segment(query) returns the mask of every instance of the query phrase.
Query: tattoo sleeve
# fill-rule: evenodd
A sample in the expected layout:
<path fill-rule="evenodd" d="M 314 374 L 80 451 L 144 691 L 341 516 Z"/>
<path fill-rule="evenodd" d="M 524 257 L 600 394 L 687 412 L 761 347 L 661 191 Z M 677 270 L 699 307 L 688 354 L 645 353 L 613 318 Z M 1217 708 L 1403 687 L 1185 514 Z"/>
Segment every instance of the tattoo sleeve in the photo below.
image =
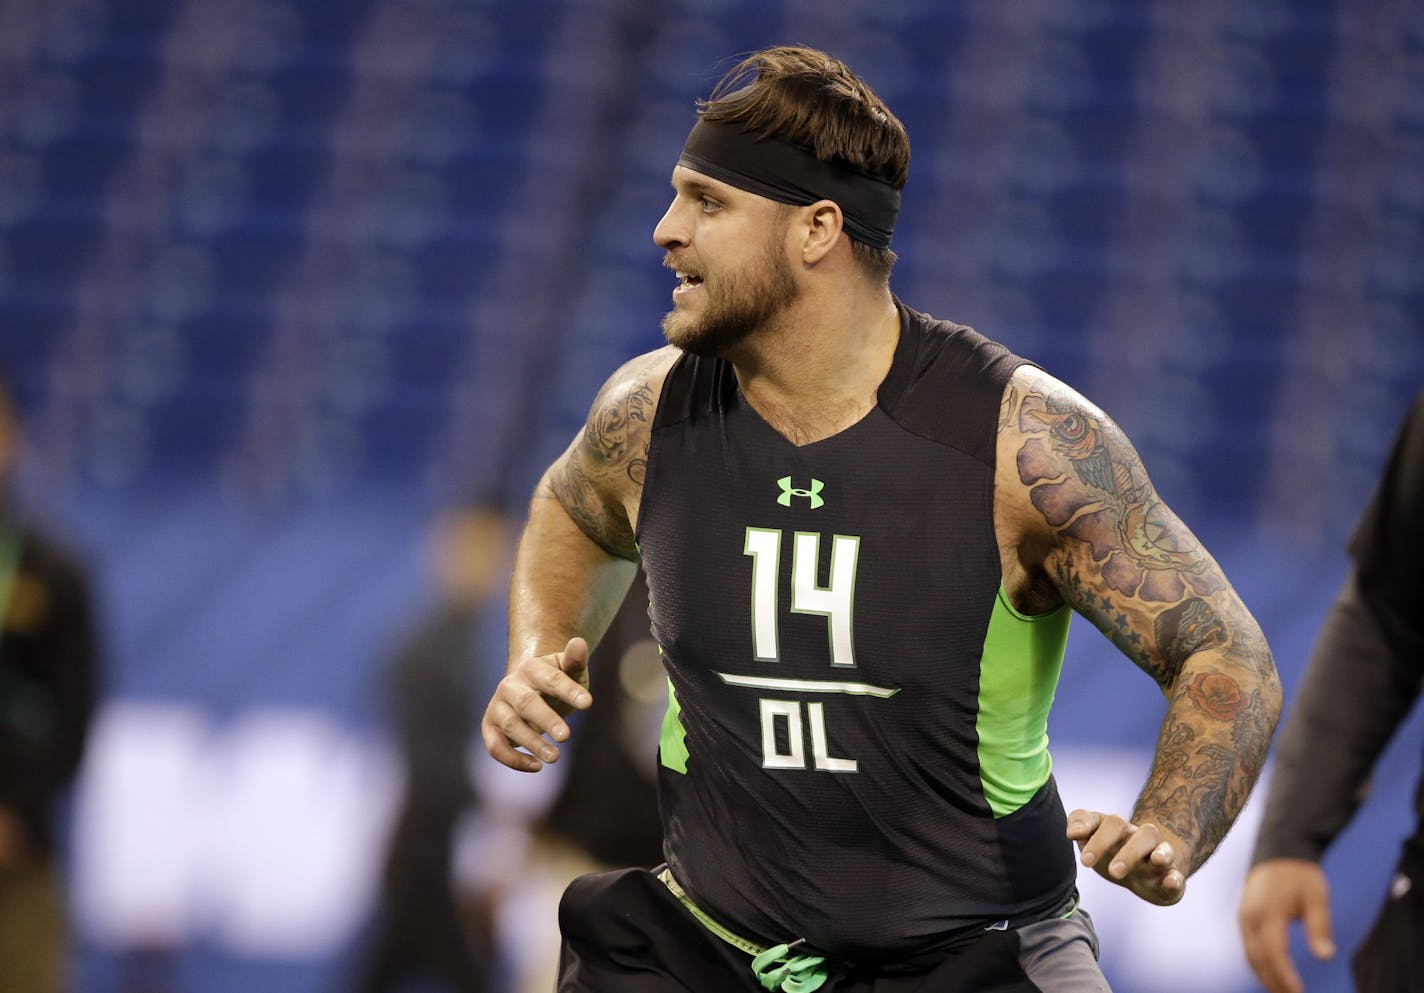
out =
<path fill-rule="evenodd" d="M 629 500 L 635 503 L 644 483 L 657 396 L 648 376 L 657 369 L 654 353 L 626 365 L 608 381 L 595 400 L 582 433 L 550 469 L 537 495 L 557 499 L 571 518 L 590 539 L 612 555 L 635 561 L 638 554 L 627 506 Z"/>
<path fill-rule="evenodd" d="M 1210 555 L 1157 495 L 1133 447 L 1111 421 L 1076 394 L 1047 377 L 1035 374 L 1010 389 L 1000 423 L 1017 445 L 1016 467 L 1019 482 L 1026 487 L 1036 530 L 1050 535 L 1042 567 L 1063 597 L 1158 683 L 1169 701 L 1151 772 L 1132 819 L 1162 823 L 1192 847 L 1191 869 L 1195 871 L 1215 849 L 1241 809 L 1261 769 L 1280 709 L 1281 689 L 1271 654 L 1257 625 Z"/>

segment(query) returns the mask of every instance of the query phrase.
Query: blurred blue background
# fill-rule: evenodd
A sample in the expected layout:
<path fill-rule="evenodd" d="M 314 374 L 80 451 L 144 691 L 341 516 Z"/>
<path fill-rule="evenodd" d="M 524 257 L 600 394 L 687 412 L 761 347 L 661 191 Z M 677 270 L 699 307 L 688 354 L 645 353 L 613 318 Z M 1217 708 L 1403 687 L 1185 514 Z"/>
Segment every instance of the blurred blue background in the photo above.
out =
<path fill-rule="evenodd" d="M 432 513 L 456 497 L 494 487 L 519 502 L 579 425 L 597 387 L 621 360 L 655 345 L 672 284 L 650 239 L 694 105 L 738 53 L 777 42 L 817 45 L 847 60 L 902 117 L 914 146 L 892 286 L 913 307 L 972 325 L 1031 358 L 1102 405 L 1133 437 L 1162 494 L 1213 550 L 1265 627 L 1290 690 L 1345 565 L 1342 549 L 1408 402 L 1424 383 L 1424 13 L 1409 0 L 1142 0 L 844 0 L 403 0 L 6 0 L 0 7 L 0 349 L 29 424 L 26 503 L 85 552 L 102 586 L 108 693 L 75 822 L 83 991 L 138 990 L 133 949 L 166 946 L 183 992 L 333 990 L 362 926 L 387 780 L 379 670 L 398 631 L 429 593 L 422 544 Z M 1076 631 L 1051 731 L 1066 780 L 1128 792 L 1139 784 L 1162 707 L 1155 689 L 1086 625 Z M 1228 971 L 1209 985 L 1159 961 L 1187 919 L 1141 906 L 1100 917 L 1106 966 L 1121 990 L 1252 989 L 1236 959 L 1233 910 L 1244 852 L 1204 871 L 1197 899 Z M 1341 942 L 1358 941 L 1377 905 L 1401 835 L 1420 751 L 1417 719 L 1382 770 L 1375 800 L 1332 857 Z M 250 893 L 294 838 L 336 858 L 283 897 Z M 283 743 L 314 760 L 310 771 L 242 806 L 242 770 L 291 758 Z M 202 817 L 191 787 L 271 834 L 238 837 L 173 827 Z M 147 789 L 177 805 L 146 822 L 122 803 Z M 1315 969 L 1313 989 L 1344 989 L 1340 964 Z M 165 766 L 141 751 L 158 740 L 174 744 Z M 152 823 L 186 840 L 176 847 L 153 840 Z M 1137 916 L 1156 921 L 1157 937 L 1133 936 Z"/>

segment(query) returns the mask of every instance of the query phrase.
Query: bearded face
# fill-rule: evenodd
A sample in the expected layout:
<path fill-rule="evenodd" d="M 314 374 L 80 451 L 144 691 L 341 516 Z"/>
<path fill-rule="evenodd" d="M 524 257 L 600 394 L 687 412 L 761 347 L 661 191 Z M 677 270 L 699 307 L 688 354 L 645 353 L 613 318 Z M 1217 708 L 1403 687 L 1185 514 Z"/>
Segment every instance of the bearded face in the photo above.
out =
<path fill-rule="evenodd" d="M 724 355 L 786 309 L 796 298 L 797 288 L 790 266 L 781 247 L 778 234 L 773 232 L 759 250 L 742 257 L 741 262 L 691 274 L 668 261 L 667 265 L 684 273 L 686 291 L 702 295 L 701 301 L 677 306 L 665 316 L 661 327 L 668 342 L 688 352 L 702 356 Z"/>

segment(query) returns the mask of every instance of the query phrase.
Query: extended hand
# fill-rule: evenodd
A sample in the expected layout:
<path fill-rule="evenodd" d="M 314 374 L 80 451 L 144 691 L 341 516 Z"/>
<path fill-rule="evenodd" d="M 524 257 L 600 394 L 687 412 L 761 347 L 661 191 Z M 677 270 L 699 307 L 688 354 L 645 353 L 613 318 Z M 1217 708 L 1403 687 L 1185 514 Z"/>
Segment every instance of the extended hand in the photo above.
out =
<path fill-rule="evenodd" d="M 1324 873 L 1318 864 L 1309 860 L 1280 858 L 1263 861 L 1252 868 L 1247 877 L 1238 911 L 1239 924 L 1248 961 L 1264 987 L 1272 993 L 1303 993 L 1304 985 L 1290 957 L 1288 933 L 1290 922 L 1303 921 L 1308 948 L 1317 959 L 1330 959 L 1335 953 L 1330 918 L 1330 892 Z"/>
<path fill-rule="evenodd" d="M 496 760 L 518 771 L 538 772 L 545 763 L 556 762 L 560 751 L 544 735 L 557 742 L 565 742 L 571 733 L 562 718 L 575 709 L 587 709 L 593 702 L 587 688 L 588 645 L 583 638 L 574 637 L 562 652 L 524 659 L 517 663 L 499 683 L 483 717 L 481 732 L 486 749 Z"/>
<path fill-rule="evenodd" d="M 1082 865 L 1095 869 L 1102 877 L 1129 890 L 1150 903 L 1166 906 L 1177 903 L 1184 894 L 1189 858 L 1185 844 L 1171 832 L 1153 823 L 1135 824 L 1119 816 L 1079 809 L 1068 816 L 1067 837 L 1079 843 Z"/>

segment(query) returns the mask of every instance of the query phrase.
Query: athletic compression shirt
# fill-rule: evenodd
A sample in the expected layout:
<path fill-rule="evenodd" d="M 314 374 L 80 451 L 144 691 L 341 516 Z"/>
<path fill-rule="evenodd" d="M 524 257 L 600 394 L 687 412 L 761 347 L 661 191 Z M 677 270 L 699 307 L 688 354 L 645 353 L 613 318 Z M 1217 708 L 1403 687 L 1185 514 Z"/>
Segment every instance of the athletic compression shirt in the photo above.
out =
<path fill-rule="evenodd" d="M 901 308 L 901 338 L 875 407 L 857 424 L 823 441 L 795 447 L 747 405 L 728 362 L 683 355 L 667 375 L 654 424 L 637 534 L 650 587 L 652 627 L 670 676 L 670 704 L 659 753 L 665 853 L 674 874 L 698 905 L 732 931 L 771 943 L 803 938 L 820 953 L 880 964 L 933 952 L 967 931 L 1045 913 L 1072 895 L 1076 865 L 1051 771 L 1045 728 L 1062 661 L 1069 609 L 1033 618 L 1017 614 L 1003 594 L 993 511 L 996 427 L 1004 388 L 1021 359 L 975 332 Z"/>

